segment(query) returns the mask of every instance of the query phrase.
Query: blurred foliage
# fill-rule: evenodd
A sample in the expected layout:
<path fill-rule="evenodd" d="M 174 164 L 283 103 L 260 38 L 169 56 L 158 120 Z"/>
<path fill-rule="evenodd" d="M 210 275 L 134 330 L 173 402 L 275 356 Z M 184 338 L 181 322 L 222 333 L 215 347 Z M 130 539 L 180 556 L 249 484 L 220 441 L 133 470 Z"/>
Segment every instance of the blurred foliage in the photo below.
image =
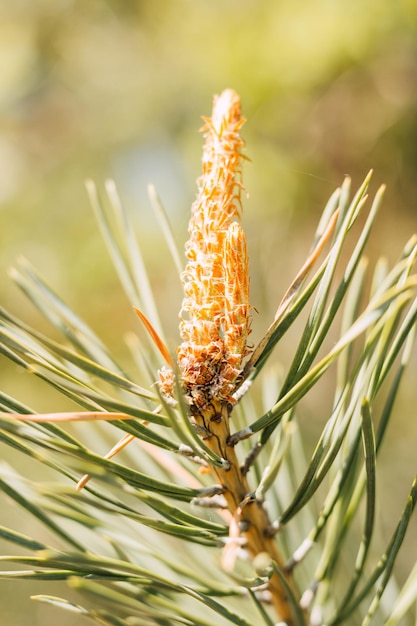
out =
<path fill-rule="evenodd" d="M 262 314 L 255 322 L 255 332 L 269 320 L 284 289 L 303 259 L 316 219 L 330 193 L 347 172 L 357 183 L 372 166 L 378 182 L 388 183 L 387 198 L 371 246 L 392 258 L 416 228 L 417 104 L 417 1 L 382 2 L 378 0 L 317 0 L 313 2 L 294 0 L 95 0 L 1 0 L 0 11 L 0 299 L 17 312 L 27 304 L 6 279 L 6 271 L 20 253 L 28 257 L 69 302 L 117 352 L 120 332 L 114 337 L 113 329 L 127 330 L 136 323 L 118 284 L 96 229 L 84 188 L 84 179 L 90 177 L 100 182 L 114 176 L 125 204 L 133 209 L 159 300 L 163 303 L 164 323 L 175 344 L 180 292 L 166 253 L 157 244 L 145 186 L 154 183 L 173 221 L 179 243 L 185 240 L 188 215 L 200 169 L 201 137 L 196 133 L 202 113 L 209 114 L 212 95 L 230 86 L 240 93 L 248 123 L 243 129 L 252 163 L 245 167 L 244 182 L 250 194 L 244 218 L 249 238 L 253 304 Z M 393 445 L 384 454 L 404 461 L 384 479 L 397 508 L 405 497 L 410 471 L 403 489 L 401 478 L 415 457 L 410 428 L 416 433 L 414 384 L 411 379 Z M 56 409 L 56 397 L 28 386 L 28 402 L 41 410 Z M 5 388 L 12 393 L 23 383 L 19 374 L 0 363 Z M 387 536 L 391 529 L 388 510 L 380 513 L 386 517 Z M 24 310 L 25 320 L 37 314 Z M 20 624 L 17 613 L 12 626 Z"/>

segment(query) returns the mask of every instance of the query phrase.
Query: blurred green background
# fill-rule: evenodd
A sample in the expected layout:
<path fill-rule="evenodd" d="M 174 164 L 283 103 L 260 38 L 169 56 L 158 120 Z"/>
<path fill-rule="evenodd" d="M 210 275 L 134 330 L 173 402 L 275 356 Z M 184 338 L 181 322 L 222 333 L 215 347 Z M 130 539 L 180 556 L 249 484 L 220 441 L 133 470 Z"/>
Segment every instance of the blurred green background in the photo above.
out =
<path fill-rule="evenodd" d="M 132 210 L 169 338 L 177 342 L 177 313 L 181 299 L 179 284 L 155 222 L 147 195 L 147 183 L 154 183 L 171 218 L 180 247 L 186 239 L 189 207 L 194 198 L 201 157 L 200 115 L 210 115 L 212 96 L 230 86 L 239 92 L 247 122 L 243 131 L 250 160 L 244 167 L 244 182 L 250 195 L 243 203 L 251 262 L 252 302 L 259 312 L 254 323 L 255 337 L 268 325 L 283 291 L 305 258 L 321 209 L 347 173 L 357 188 L 370 168 L 376 170 L 372 191 L 384 181 L 389 188 L 369 252 L 394 260 L 417 227 L 417 0 L 314 0 L 106 0 L 1 0 L 0 11 L 0 302 L 26 320 L 43 328 L 43 324 L 5 274 L 20 254 L 28 258 L 75 310 L 87 320 L 116 352 L 122 354 L 122 335 L 137 323 L 120 289 L 100 237 L 85 193 L 84 180 L 91 177 L 101 186 L 106 178 L 114 178 L 124 203 Z M 404 401 L 383 455 L 381 532 L 389 537 L 415 470 L 416 408 L 415 375 L 410 372 L 404 390 Z M 24 599 L 33 591 L 26 582 L 12 587 L 21 595 L 12 603 L 9 583 L 0 583 L 1 622 L 13 626 L 40 625 L 53 618 L 53 609 L 34 606 Z M 40 411 L 61 408 L 57 397 L 1 360 L 2 387 Z M 400 563 L 405 573 L 416 558 L 415 523 L 408 540 L 412 550 L 403 550 Z M 7 503 L 2 501 L 1 524 L 11 523 Z M 73 625 L 73 618 L 57 611 L 61 626 Z M 309 408 L 310 417 L 322 419 L 319 409 Z"/>

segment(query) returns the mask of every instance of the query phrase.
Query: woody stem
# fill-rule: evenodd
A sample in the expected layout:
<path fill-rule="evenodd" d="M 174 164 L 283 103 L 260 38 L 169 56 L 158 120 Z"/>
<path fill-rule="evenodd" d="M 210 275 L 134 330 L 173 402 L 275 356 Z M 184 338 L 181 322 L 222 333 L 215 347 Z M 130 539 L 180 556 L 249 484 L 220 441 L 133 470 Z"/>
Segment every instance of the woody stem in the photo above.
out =
<path fill-rule="evenodd" d="M 229 421 L 229 405 L 225 402 L 213 400 L 208 406 L 193 413 L 194 420 L 200 431 L 205 433 L 204 437 L 206 445 L 219 456 L 229 462 L 229 469 L 220 469 L 213 466 L 212 470 L 217 480 L 224 489 L 224 495 L 231 515 L 238 513 L 242 537 L 246 539 L 245 547 L 253 560 L 259 553 L 266 553 L 275 561 L 285 577 L 288 585 L 293 591 L 296 597 L 298 596 L 291 574 L 285 571 L 283 560 L 276 544 L 270 533 L 271 524 L 265 509 L 260 501 L 250 497 L 251 491 L 246 475 L 242 473 L 234 447 L 227 444 L 230 434 Z M 274 573 L 268 583 L 272 603 L 280 620 L 284 621 L 289 626 L 295 626 L 292 610 L 286 592 L 278 575 Z"/>

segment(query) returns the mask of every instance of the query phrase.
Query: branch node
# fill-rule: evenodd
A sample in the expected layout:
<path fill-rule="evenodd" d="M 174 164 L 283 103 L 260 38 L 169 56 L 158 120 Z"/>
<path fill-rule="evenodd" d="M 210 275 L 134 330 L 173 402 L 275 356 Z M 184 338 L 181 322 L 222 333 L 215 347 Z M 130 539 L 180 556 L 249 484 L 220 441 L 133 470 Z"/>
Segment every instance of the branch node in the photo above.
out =
<path fill-rule="evenodd" d="M 250 426 L 249 426 L 244 429 L 240 431 L 238 431 L 228 437 L 227 441 L 227 445 L 231 447 L 233 447 L 238 443 L 250 437 L 254 434 Z"/>

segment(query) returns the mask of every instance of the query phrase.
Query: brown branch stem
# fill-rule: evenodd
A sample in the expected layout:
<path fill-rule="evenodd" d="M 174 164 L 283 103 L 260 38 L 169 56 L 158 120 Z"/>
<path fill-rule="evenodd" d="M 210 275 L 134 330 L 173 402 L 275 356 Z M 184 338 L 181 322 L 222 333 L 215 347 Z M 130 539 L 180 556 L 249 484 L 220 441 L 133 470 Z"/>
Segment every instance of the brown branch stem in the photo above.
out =
<path fill-rule="evenodd" d="M 206 445 L 219 456 L 229 461 L 230 467 L 227 471 L 213 466 L 212 471 L 218 481 L 224 489 L 223 495 L 232 516 L 238 516 L 240 535 L 245 541 L 245 547 L 252 559 L 262 553 L 266 553 L 275 561 L 285 577 L 287 583 L 293 591 L 295 596 L 299 598 L 299 593 L 296 588 L 291 574 L 285 571 L 283 560 L 276 543 L 270 532 L 271 523 L 262 502 L 249 496 L 252 492 L 247 477 L 241 470 L 236 453 L 235 448 L 227 444 L 230 434 L 229 419 L 230 407 L 227 403 L 214 400 L 200 411 L 193 411 L 193 417 L 196 424 L 204 429 Z M 273 574 L 269 581 L 268 586 L 271 596 L 271 601 L 279 618 L 289 626 L 295 626 L 294 618 L 286 592 L 277 574 Z"/>

